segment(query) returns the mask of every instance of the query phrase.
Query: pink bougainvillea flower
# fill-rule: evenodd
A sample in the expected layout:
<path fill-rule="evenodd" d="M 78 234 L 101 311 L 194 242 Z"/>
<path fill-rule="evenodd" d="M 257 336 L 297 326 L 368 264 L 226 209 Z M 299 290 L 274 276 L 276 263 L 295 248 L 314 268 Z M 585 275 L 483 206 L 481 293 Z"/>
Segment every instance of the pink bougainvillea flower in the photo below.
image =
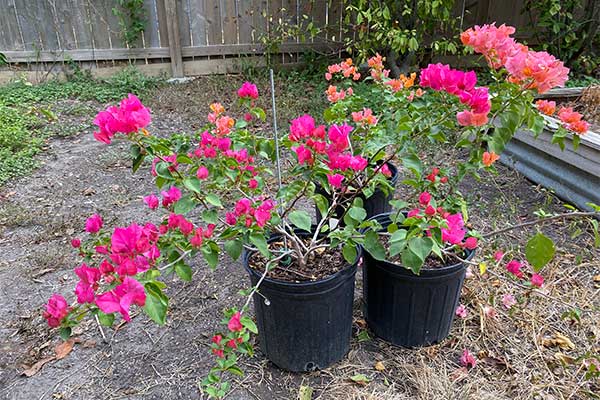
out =
<path fill-rule="evenodd" d="M 202 246 L 203 242 L 203 229 L 198 227 L 195 231 L 194 235 L 192 236 L 190 240 L 190 244 L 194 247 L 198 248 Z"/>
<path fill-rule="evenodd" d="M 483 308 L 483 312 L 484 316 L 490 319 L 495 319 L 497 316 L 497 312 L 494 307 L 488 306 L 484 306 Z"/>
<path fill-rule="evenodd" d="M 467 249 L 473 250 L 478 247 L 478 242 L 477 238 L 473 237 L 468 237 L 465 241 L 463 247 Z"/>
<path fill-rule="evenodd" d="M 519 261 L 515 260 L 512 260 L 507 263 L 506 267 L 507 271 L 519 278 L 523 278 L 523 272 L 521 271 L 522 265 Z"/>
<path fill-rule="evenodd" d="M 220 345 L 223 338 L 222 335 L 217 334 L 216 336 L 215 334 L 211 340 L 214 344 L 219 345 Z"/>
<path fill-rule="evenodd" d="M 254 217 L 256 221 L 256 224 L 260 227 L 264 227 L 271 217 L 271 210 L 273 206 L 271 201 L 265 201 L 256 209 L 254 213 Z"/>
<path fill-rule="evenodd" d="M 180 200 L 182 195 L 180 189 L 175 186 L 173 186 L 167 191 L 162 191 L 161 193 L 163 200 L 162 198 L 162 203 L 163 207 L 168 207 L 173 204 Z"/>
<path fill-rule="evenodd" d="M 106 313 L 110 313 L 119 312 L 125 320 L 129 322 L 131 319 L 129 313 L 131 305 L 136 305 L 143 307 L 146 301 L 146 294 L 141 283 L 134 279 L 129 277 L 125 277 L 120 285 L 116 286 L 112 291 L 104 293 L 98 296 L 96 300 L 96 304 L 100 310 Z"/>
<path fill-rule="evenodd" d="M 428 205 L 425 210 L 424 213 L 428 216 L 434 216 L 436 214 L 436 210 L 432 205 Z"/>
<path fill-rule="evenodd" d="M 151 209 L 153 210 L 157 208 L 159 205 L 159 200 L 157 196 L 153 194 L 143 197 L 143 200 L 146 205 Z"/>
<path fill-rule="evenodd" d="M 296 153 L 298 159 L 298 163 L 301 165 L 305 164 L 312 165 L 314 161 L 313 155 L 310 149 L 309 149 L 303 145 L 299 145 L 301 146 L 294 147 L 293 146 L 292 151 Z"/>
<path fill-rule="evenodd" d="M 568 124 L 565 125 L 566 129 L 567 129 L 574 132 L 579 135 L 583 135 L 589 131 L 590 125 L 589 123 L 583 120 L 579 120 L 581 121 L 576 121 L 572 123 Z"/>
<path fill-rule="evenodd" d="M 96 268 L 92 268 L 83 263 L 79 267 L 74 269 L 75 274 L 80 278 L 80 280 L 77 285 L 75 291 L 78 303 L 82 304 L 87 303 L 94 303 L 95 291 L 98 286 L 98 282 L 101 277 L 101 271 Z"/>
<path fill-rule="evenodd" d="M 555 113 L 556 109 L 556 105 L 555 101 L 541 100 L 537 100 L 535 104 L 537 109 L 542 113 L 548 115 L 552 115 Z"/>
<path fill-rule="evenodd" d="M 523 46 L 517 43 L 510 35 L 514 34 L 516 28 L 503 24 L 497 28 L 493 23 L 480 26 L 477 25 L 467 30 L 460 35 L 461 40 L 464 45 L 473 48 L 475 52 L 482 54 L 492 68 L 497 69 L 503 66 L 509 57 L 520 51 Z"/>
<path fill-rule="evenodd" d="M 583 116 L 579 113 L 574 111 L 572 107 L 561 107 L 558 111 L 557 115 L 562 122 L 566 124 L 577 122 L 581 120 Z"/>
<path fill-rule="evenodd" d="M 122 100 L 119 107 L 112 106 L 99 113 L 94 120 L 94 124 L 98 126 L 100 130 L 94 133 L 94 137 L 98 140 L 103 142 L 109 144 L 114 134 L 119 133 L 128 134 L 133 133 L 145 128 L 151 121 L 151 116 L 149 111 L 134 94 L 130 94 Z"/>
<path fill-rule="evenodd" d="M 380 169 L 380 172 L 385 176 L 389 178 L 392 177 L 392 172 L 387 164 L 383 164 Z"/>
<path fill-rule="evenodd" d="M 67 303 L 64 297 L 59 294 L 53 294 L 48 301 L 46 305 L 46 309 L 43 313 L 43 317 L 47 320 L 48 325 L 53 328 L 60 326 L 63 319 L 67 316 L 69 312 L 69 308 Z"/>
<path fill-rule="evenodd" d="M 99 231 L 102 227 L 103 225 L 103 221 L 99 214 L 95 214 L 86 220 L 86 231 L 90 233 L 95 233 Z"/>
<path fill-rule="evenodd" d="M 200 166 L 197 171 L 197 175 L 198 179 L 203 180 L 208 178 L 209 174 L 209 172 L 207 168 L 203 166 Z"/>
<path fill-rule="evenodd" d="M 342 182 L 344 178 L 344 176 L 340 174 L 327 174 L 327 178 L 330 185 L 338 189 L 342 187 Z"/>
<path fill-rule="evenodd" d="M 474 356 L 470 353 L 468 349 L 464 349 L 463 353 L 460 359 L 460 362 L 463 367 L 470 368 L 474 368 L 476 365 L 476 360 Z"/>
<path fill-rule="evenodd" d="M 340 125 L 334 124 L 329 127 L 327 134 L 331 145 L 331 149 L 338 152 L 341 152 L 347 149 L 349 145 L 349 134 L 353 129 L 350 125 L 344 124 Z"/>
<path fill-rule="evenodd" d="M 512 308 L 513 306 L 517 304 L 517 302 L 513 296 L 512 294 L 504 294 L 502 297 L 502 302 L 505 308 L 508 309 Z"/>
<path fill-rule="evenodd" d="M 411 210 L 407 213 L 407 217 L 409 218 L 414 217 L 419 217 L 420 212 L 421 210 L 417 208 Z"/>
<path fill-rule="evenodd" d="M 74 248 L 79 248 L 81 245 L 81 240 L 77 238 L 73 238 L 71 241 L 71 246 Z"/>
<path fill-rule="evenodd" d="M 461 112 L 457 113 L 457 119 L 458 123 L 462 126 L 482 126 L 484 125 L 489 121 L 487 113 L 476 113 L 466 110 Z"/>
<path fill-rule="evenodd" d="M 235 215 L 238 217 L 249 213 L 252 208 L 251 209 L 251 204 L 252 204 L 251 200 L 247 198 L 243 198 L 238 200 L 235 206 Z"/>
<path fill-rule="evenodd" d="M 231 340 L 227 341 L 226 346 L 230 348 L 235 349 L 237 348 L 237 343 L 235 339 L 229 339 Z"/>
<path fill-rule="evenodd" d="M 530 281 L 533 286 L 539 287 L 542 287 L 544 283 L 544 278 L 539 274 L 535 273 L 531 275 Z"/>
<path fill-rule="evenodd" d="M 241 322 L 241 316 L 240 312 L 237 312 L 233 314 L 228 323 L 228 329 L 233 332 L 238 332 L 242 330 L 243 326 Z"/>
<path fill-rule="evenodd" d="M 494 258 L 496 262 L 500 262 L 504 256 L 504 253 L 502 251 L 498 251 L 494 253 Z"/>
<path fill-rule="evenodd" d="M 446 221 L 448 228 L 441 228 L 443 241 L 454 245 L 462 243 L 467 230 L 464 229 L 464 222 L 462 216 L 463 215 L 459 213 L 451 214 L 446 217 Z"/>
<path fill-rule="evenodd" d="M 431 200 L 431 196 L 430 193 L 426 192 L 422 192 L 419 197 L 419 203 L 424 206 L 429 204 Z"/>
<path fill-rule="evenodd" d="M 463 305 L 462 304 L 458 306 L 455 312 L 456 315 L 461 318 L 466 318 L 468 314 L 468 312 L 467 308 Z"/>
<path fill-rule="evenodd" d="M 256 189 L 258 186 L 258 181 L 255 179 L 250 179 L 248 182 L 248 187 L 251 189 Z"/>
<path fill-rule="evenodd" d="M 259 94 L 257 86 L 249 82 L 244 82 L 242 86 L 238 91 L 238 96 L 241 98 L 246 98 L 257 99 L 259 96 Z"/>
<path fill-rule="evenodd" d="M 305 114 L 291 121 L 289 139 L 292 141 L 298 141 L 301 139 L 310 137 L 315 129 L 315 122 L 311 115 Z"/>
<path fill-rule="evenodd" d="M 492 151 L 493 152 L 486 152 L 488 151 L 484 152 L 482 158 L 482 162 L 484 166 L 489 167 L 495 163 L 500 157 L 499 155 Z"/>
<path fill-rule="evenodd" d="M 529 50 L 525 51 L 518 51 L 511 56 L 507 58 L 505 66 L 510 75 L 509 80 L 514 83 L 518 83 L 527 89 L 536 89 L 538 93 L 542 94 L 555 87 L 563 87 L 568 78 L 569 69 L 564 66 L 564 63 L 548 53 L 544 51 L 539 52 Z"/>
<path fill-rule="evenodd" d="M 229 212 L 227 213 L 226 214 L 225 221 L 228 225 L 232 226 L 236 225 L 237 221 L 236 215 L 233 213 Z"/>

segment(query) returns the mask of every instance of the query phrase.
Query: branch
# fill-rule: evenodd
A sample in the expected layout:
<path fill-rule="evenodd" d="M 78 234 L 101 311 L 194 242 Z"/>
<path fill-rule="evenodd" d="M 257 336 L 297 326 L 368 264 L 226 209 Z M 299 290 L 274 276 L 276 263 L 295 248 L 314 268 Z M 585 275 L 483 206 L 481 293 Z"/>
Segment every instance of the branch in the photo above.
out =
<path fill-rule="evenodd" d="M 547 217 L 543 217 L 537 220 L 525 222 L 523 223 L 511 226 L 487 233 L 481 236 L 485 238 L 493 236 L 516 229 L 544 223 L 555 220 L 564 219 L 583 217 L 600 217 L 600 212 L 572 212 L 570 213 L 558 214 Z"/>

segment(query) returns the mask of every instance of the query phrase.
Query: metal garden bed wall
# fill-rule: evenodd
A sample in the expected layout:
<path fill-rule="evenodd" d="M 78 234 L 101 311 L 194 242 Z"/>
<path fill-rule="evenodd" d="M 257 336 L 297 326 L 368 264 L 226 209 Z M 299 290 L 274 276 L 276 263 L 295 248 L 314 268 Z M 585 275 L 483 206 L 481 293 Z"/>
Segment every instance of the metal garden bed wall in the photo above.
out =
<path fill-rule="evenodd" d="M 588 203 L 600 204 L 600 133 L 591 131 L 581 137 L 581 142 L 577 151 L 573 150 L 571 136 L 565 139 L 565 149 L 561 150 L 558 145 L 551 143 L 552 136 L 559 123 L 557 119 L 548 116 L 546 127 L 537 139 L 528 131 L 519 131 L 508 144 L 501 158 L 502 163 L 512 167 L 534 182 L 554 191 L 557 196 L 583 210 L 592 210 Z M 571 90 L 574 94 L 577 90 Z"/>

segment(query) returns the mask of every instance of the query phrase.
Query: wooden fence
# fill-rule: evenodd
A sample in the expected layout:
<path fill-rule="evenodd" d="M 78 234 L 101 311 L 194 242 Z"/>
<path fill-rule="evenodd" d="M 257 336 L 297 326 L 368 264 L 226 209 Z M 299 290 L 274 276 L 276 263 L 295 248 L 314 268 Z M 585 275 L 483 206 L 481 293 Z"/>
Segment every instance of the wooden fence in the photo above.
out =
<path fill-rule="evenodd" d="M 280 46 L 282 61 L 293 61 L 294 57 L 285 54 L 297 54 L 308 49 L 320 51 L 336 51 L 342 42 L 344 0 L 145 0 L 146 29 L 134 45 L 128 47 L 122 38 L 119 20 L 111 10 L 118 5 L 116 0 L 0 0 L 0 50 L 11 64 L 10 70 L 61 70 L 64 63 L 77 62 L 95 69 L 113 72 L 123 59 L 137 64 L 148 73 L 170 72 L 174 77 L 228 71 L 235 62 L 234 56 L 260 55 L 265 52 L 259 39 L 282 22 L 294 24 L 305 15 L 317 26 L 323 29 L 323 33 L 308 43 L 297 38 L 291 38 Z M 521 12 L 524 0 L 456 0 L 455 14 L 463 17 L 462 27 L 494 21 L 511 24 L 523 31 L 529 21 Z"/>

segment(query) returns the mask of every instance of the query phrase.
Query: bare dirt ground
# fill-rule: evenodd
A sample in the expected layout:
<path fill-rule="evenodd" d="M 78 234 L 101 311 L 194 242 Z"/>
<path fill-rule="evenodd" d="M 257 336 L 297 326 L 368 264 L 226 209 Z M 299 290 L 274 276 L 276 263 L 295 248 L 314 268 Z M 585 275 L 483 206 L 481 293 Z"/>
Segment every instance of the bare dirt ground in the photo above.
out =
<path fill-rule="evenodd" d="M 54 353 L 54 347 L 61 341 L 56 332 L 49 330 L 41 316 L 42 306 L 53 292 L 70 293 L 77 280 L 72 271 L 78 261 L 69 239 L 81 234 L 86 217 L 95 212 L 102 214 L 108 227 L 151 218 L 139 199 L 154 189 L 144 170 L 132 175 L 129 169 L 127 148 L 121 143 L 106 146 L 93 140 L 88 128 L 76 136 L 52 140 L 42 157 L 43 165 L 30 176 L 0 187 L 0 399 L 125 399 L 202 398 L 196 384 L 210 368 L 213 358 L 208 349 L 211 335 L 220 328 L 221 309 L 241 302 L 236 292 L 248 284 L 243 267 L 224 258 L 214 273 L 198 259 L 192 282 L 185 284 L 173 279 L 169 291 L 172 303 L 166 327 L 157 327 L 142 313 L 117 329 L 104 329 L 106 342 L 94 321 L 85 322 L 75 333 L 79 341 L 65 359 L 50 361 L 30 378 L 21 372 Z M 449 338 L 436 346 L 420 349 L 400 349 L 362 333 L 366 328 L 360 312 L 360 275 L 357 284 L 352 348 L 346 358 L 325 371 L 294 375 L 278 370 L 260 354 L 243 361 L 246 376 L 235 381 L 229 399 L 296 399 L 301 385 L 314 389 L 313 399 L 576 399 L 600 397 L 599 379 L 586 380 L 583 359 L 600 352 L 600 284 L 593 281 L 600 273 L 600 257 L 586 223 L 556 222 L 542 229 L 557 242 L 557 256 L 543 271 L 547 283 L 539 293 L 520 288 L 499 268 L 481 277 L 476 270 L 466 282 L 461 301 L 469 310 L 468 318 L 456 320 Z M 482 182 L 469 181 L 460 189 L 472 199 L 471 224 L 483 232 L 523 221 L 536 210 L 563 211 L 561 200 L 500 165 L 498 176 L 486 176 Z M 219 100 L 227 105 L 235 100 L 230 94 L 242 79 L 217 77 L 160 89 L 149 103 L 153 115 L 152 132 L 189 131 L 202 125 L 208 102 Z M 282 123 L 300 112 L 309 111 L 320 94 L 309 89 L 302 95 L 281 98 Z M 501 237 L 494 246 L 517 251 L 536 228 L 524 233 L 512 232 Z M 466 374 L 459 372 L 459 358 L 466 347 L 478 358 L 478 365 Z M 61 122 L 66 126 L 89 123 L 94 115 L 76 116 L 58 113 Z M 510 311 L 504 309 L 499 297 L 511 292 L 520 303 Z M 559 333 L 573 342 L 560 348 L 543 341 Z M 498 313 L 496 318 L 484 318 L 482 307 L 493 304 Z M 436 163 L 449 163 L 454 154 L 435 152 Z M 363 373 L 369 381 L 358 384 L 350 378 Z M 580 320 L 572 318 L 574 308 L 580 309 Z M 89 108 L 100 110 L 104 105 L 89 103 Z"/>

